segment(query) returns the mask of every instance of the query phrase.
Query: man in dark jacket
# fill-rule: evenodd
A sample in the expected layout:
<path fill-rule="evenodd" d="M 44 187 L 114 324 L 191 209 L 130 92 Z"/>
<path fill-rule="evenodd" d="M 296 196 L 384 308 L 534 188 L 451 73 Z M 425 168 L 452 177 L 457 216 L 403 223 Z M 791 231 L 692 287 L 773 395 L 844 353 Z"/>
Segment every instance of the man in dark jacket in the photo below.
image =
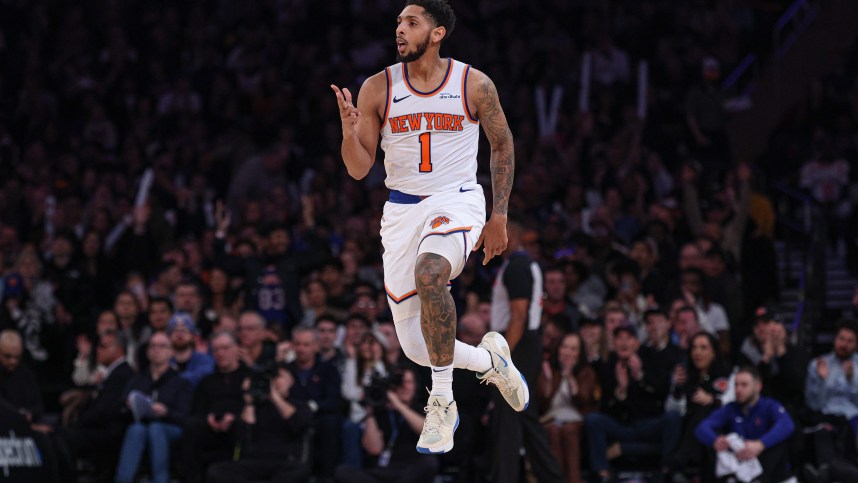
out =
<path fill-rule="evenodd" d="M 150 455 L 152 479 L 155 482 L 169 482 L 169 460 L 170 444 L 180 438 L 182 433 L 182 425 L 190 412 L 192 389 L 190 383 L 169 367 L 173 355 L 171 341 L 164 332 L 156 332 L 151 337 L 147 350 L 150 366 L 148 370 L 137 375 L 130 381 L 126 400 L 135 420 L 126 430 L 115 478 L 116 483 L 133 482 L 144 451 L 148 448 Z"/>
<path fill-rule="evenodd" d="M 238 352 L 238 343 L 234 335 L 228 332 L 221 332 L 214 335 L 210 341 L 215 361 L 216 371 L 201 380 L 195 391 L 192 415 L 185 425 L 182 445 L 185 465 L 185 481 L 192 483 L 201 482 L 208 463 L 230 459 L 235 444 L 234 424 L 241 412 L 243 401 L 242 383 L 250 374 L 249 370 L 241 364 Z"/>
<path fill-rule="evenodd" d="M 310 470 L 306 463 L 306 431 L 312 423 L 313 413 L 308 404 L 291 398 L 291 391 L 295 383 L 294 375 L 285 367 L 281 365 L 275 378 L 271 380 L 269 393 L 265 395 L 245 392 L 244 399 L 245 404 L 237 423 L 240 457 L 239 461 L 218 463 L 208 468 L 206 480 L 210 483 L 277 482 L 288 482 L 299 483 L 307 481 L 310 476 Z M 245 384 L 245 389 L 249 389 L 250 384 Z"/>
<path fill-rule="evenodd" d="M 759 307 L 755 313 L 756 320 L 752 332 L 742 343 L 738 358 L 739 365 L 755 367 L 761 374 L 763 386 L 763 395 L 780 401 L 792 416 L 796 417 L 803 404 L 804 381 L 805 377 L 799 354 L 788 341 L 788 333 L 780 317 L 767 307 Z"/>
<path fill-rule="evenodd" d="M 602 367 L 600 377 L 602 396 L 600 411 L 587 415 L 585 422 L 589 445 L 591 469 L 606 481 L 610 476 L 608 458 L 631 452 L 635 446 L 629 443 L 652 443 L 659 444 L 662 460 L 662 469 L 666 472 L 669 468 L 670 457 L 679 439 L 682 419 L 678 413 L 664 410 L 665 400 L 669 390 L 671 368 L 657 358 L 656 352 L 644 349 L 639 350 L 639 343 L 635 330 L 627 325 L 614 329 L 614 351 Z M 609 440 L 615 442 L 609 450 L 608 445 Z"/>
<path fill-rule="evenodd" d="M 75 457 L 90 457 L 99 475 L 116 467 L 119 445 L 121 441 L 125 424 L 122 415 L 126 388 L 134 373 L 126 358 L 127 343 L 120 332 L 109 332 L 100 336 L 96 350 L 96 362 L 107 368 L 103 379 L 96 387 L 89 402 L 81 408 L 77 421 L 57 434 L 60 442 L 71 454 L 66 453 L 68 471 L 75 471 Z"/>
<path fill-rule="evenodd" d="M 314 328 L 296 328 L 293 332 L 292 343 L 295 353 L 295 360 L 288 366 L 297 379 L 289 395 L 295 400 L 305 402 L 315 414 L 313 424 L 316 431 L 314 446 L 317 457 L 318 468 L 323 476 L 331 476 L 334 469 L 339 462 L 340 434 L 342 426 L 340 380 L 340 374 L 332 363 L 322 363 L 318 353 L 319 344 L 318 334 Z"/>
<path fill-rule="evenodd" d="M 23 346 L 20 334 L 12 329 L 0 332 L 0 403 L 19 413 L 30 423 L 37 422 L 44 410 L 44 406 L 36 377 L 27 367 L 21 364 L 23 353 Z"/>

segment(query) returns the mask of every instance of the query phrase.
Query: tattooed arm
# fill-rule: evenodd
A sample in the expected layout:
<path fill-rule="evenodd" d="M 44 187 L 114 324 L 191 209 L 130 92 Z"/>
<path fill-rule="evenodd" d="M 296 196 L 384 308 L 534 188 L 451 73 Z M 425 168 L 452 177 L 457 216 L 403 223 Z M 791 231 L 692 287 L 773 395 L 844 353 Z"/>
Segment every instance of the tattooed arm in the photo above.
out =
<path fill-rule="evenodd" d="M 468 107 L 480 122 L 491 146 L 490 168 L 492 176 L 493 206 L 492 214 L 474 248 L 475 252 L 484 243 L 485 264 L 493 257 L 501 254 L 506 250 L 507 244 L 506 224 L 509 201 L 514 179 L 514 144 L 512 135 L 499 100 L 497 89 L 489 77 L 476 69 L 471 69 L 466 87 L 468 95 Z"/>

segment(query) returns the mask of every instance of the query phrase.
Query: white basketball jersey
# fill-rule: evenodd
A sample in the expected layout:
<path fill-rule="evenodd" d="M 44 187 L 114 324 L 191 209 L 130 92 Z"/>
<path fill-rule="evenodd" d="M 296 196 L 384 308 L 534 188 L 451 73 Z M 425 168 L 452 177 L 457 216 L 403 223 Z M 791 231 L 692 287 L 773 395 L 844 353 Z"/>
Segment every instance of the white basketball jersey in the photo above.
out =
<path fill-rule="evenodd" d="M 381 147 L 385 153 L 386 187 L 409 194 L 427 196 L 459 187 L 467 183 L 476 183 L 479 123 L 470 113 L 467 106 L 466 83 L 470 66 L 449 58 L 447 72 L 441 84 L 430 92 L 420 92 L 409 83 L 407 64 L 401 63 L 385 68 L 388 95 L 381 132 L 382 138 Z"/>

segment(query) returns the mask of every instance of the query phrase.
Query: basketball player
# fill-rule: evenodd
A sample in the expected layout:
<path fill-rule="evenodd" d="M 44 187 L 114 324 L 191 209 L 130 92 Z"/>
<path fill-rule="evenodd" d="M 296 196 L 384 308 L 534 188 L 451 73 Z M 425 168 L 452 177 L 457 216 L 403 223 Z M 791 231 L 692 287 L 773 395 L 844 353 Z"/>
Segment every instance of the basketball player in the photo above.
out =
<path fill-rule="evenodd" d="M 470 252 L 483 247 L 485 263 L 505 251 L 507 243 L 506 222 L 514 169 L 513 140 L 493 82 L 483 73 L 460 62 L 439 56 L 440 45 L 454 29 L 455 15 L 445 0 L 409 0 L 397 19 L 396 42 L 399 63 L 365 80 L 355 107 L 350 90 L 331 86 L 337 97 L 343 130 L 342 156 L 349 174 L 356 179 L 363 179 L 373 166 L 380 133 L 390 197 L 384 207 L 381 230 L 385 286 L 399 338 L 405 354 L 419 364 L 432 367 L 432 385 L 423 430 L 416 448 L 421 453 L 445 453 L 453 448 L 453 434 L 458 424 L 458 413 L 452 390 L 453 367 L 474 370 L 483 382 L 496 385 L 506 400 L 517 412 L 527 408 L 530 393 L 521 373 L 513 366 L 507 341 L 495 331 L 486 334 L 477 348 L 455 340 L 456 316 L 454 301 L 448 290 L 449 281 L 460 274 Z M 486 223 L 484 192 L 476 180 L 478 140 L 480 124 L 491 145 L 491 167 L 493 190 L 493 214 Z"/>

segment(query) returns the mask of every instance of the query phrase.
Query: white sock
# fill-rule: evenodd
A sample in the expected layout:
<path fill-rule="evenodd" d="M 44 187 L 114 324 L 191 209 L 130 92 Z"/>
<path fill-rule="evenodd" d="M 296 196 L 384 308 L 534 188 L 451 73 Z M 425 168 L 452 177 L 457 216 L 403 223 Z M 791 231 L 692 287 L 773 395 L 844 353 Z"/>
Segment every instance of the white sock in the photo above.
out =
<path fill-rule="evenodd" d="M 438 396 L 445 397 L 449 403 L 453 400 L 453 393 L 452 389 L 453 375 L 453 371 L 454 365 L 450 365 L 441 367 L 437 366 L 431 366 L 432 388 L 429 396 Z"/>
<path fill-rule="evenodd" d="M 420 316 L 414 316 L 395 322 L 395 329 L 402 349 L 407 357 L 418 364 L 424 366 L 431 366 L 428 351 L 420 326 Z M 475 347 L 456 340 L 455 342 L 453 367 L 483 373 L 492 368 L 491 356 L 487 350 Z"/>
<path fill-rule="evenodd" d="M 468 360 L 467 364 L 465 368 L 469 369 L 481 374 L 492 368 L 492 361 L 491 356 L 488 350 L 482 348 L 469 346 L 469 345 L 459 342 L 454 349 L 458 350 L 460 343 L 463 347 L 463 352 L 467 352 Z"/>

